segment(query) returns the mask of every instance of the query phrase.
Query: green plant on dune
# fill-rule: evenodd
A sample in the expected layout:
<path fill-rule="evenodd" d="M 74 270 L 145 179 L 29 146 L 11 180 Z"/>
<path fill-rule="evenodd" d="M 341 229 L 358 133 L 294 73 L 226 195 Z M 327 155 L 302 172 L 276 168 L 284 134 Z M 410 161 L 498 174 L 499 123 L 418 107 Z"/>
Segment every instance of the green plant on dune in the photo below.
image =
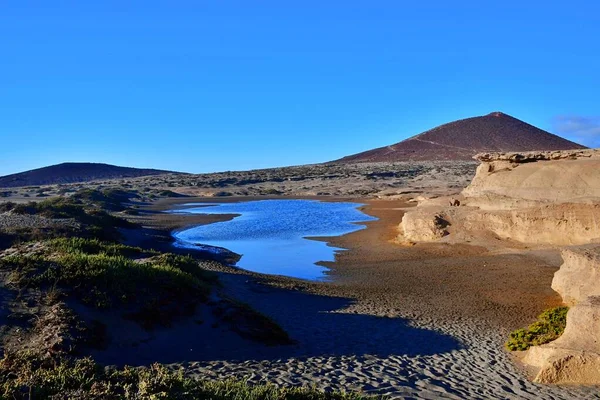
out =
<path fill-rule="evenodd" d="M 510 337 L 506 344 L 507 348 L 512 351 L 521 351 L 526 350 L 533 346 L 544 344 L 555 340 L 563 334 L 566 324 L 566 316 L 568 311 L 568 307 L 562 306 L 546 310 L 538 316 L 538 320 L 530 325 L 527 329 L 518 329 L 510 333 Z"/>
<path fill-rule="evenodd" d="M 105 242 L 95 238 L 90 239 L 77 237 L 72 237 L 70 238 L 58 238 L 48 242 L 51 248 L 59 252 L 73 254 L 73 253 L 96 254 L 100 254 L 102 253 L 113 256 L 137 257 L 144 254 L 157 255 L 160 253 L 153 250 L 144 250 L 139 247 L 128 246 L 119 243 Z"/>

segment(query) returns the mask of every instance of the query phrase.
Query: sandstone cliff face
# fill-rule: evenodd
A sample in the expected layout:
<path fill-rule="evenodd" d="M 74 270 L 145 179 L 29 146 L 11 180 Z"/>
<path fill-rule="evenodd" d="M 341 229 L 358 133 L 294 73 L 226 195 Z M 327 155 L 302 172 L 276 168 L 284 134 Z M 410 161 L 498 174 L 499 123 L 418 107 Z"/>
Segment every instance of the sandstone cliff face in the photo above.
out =
<path fill-rule="evenodd" d="M 562 250 L 564 262 L 560 269 L 555 274 L 551 287 L 558 292 L 571 307 L 568 312 L 566 329 L 559 339 L 547 344 L 533 347 L 528 350 L 523 360 L 527 364 L 539 369 L 535 380 L 542 383 L 567 383 L 600 384 L 600 282 L 598 272 L 600 268 L 600 246 L 581 246 Z"/>
<path fill-rule="evenodd" d="M 484 229 L 492 232 L 502 239 L 509 239 L 529 244 L 552 245 L 575 245 L 591 243 L 600 241 L 600 204 L 576 204 L 572 203 L 547 205 L 543 205 L 510 210 L 472 210 L 464 215 L 464 227 L 468 230 L 479 230 Z"/>
<path fill-rule="evenodd" d="M 576 245 L 600 242 L 600 150 L 575 150 L 567 151 L 517 153 L 479 154 L 476 158 L 482 161 L 472 182 L 462 193 L 468 205 L 476 208 L 466 218 L 466 229 L 476 229 L 484 226 L 501 238 L 514 240 L 529 244 L 568 245 Z"/>
<path fill-rule="evenodd" d="M 555 273 L 552 283 L 552 289 L 559 293 L 567 305 L 574 305 L 585 300 L 589 297 L 600 297 L 600 246 L 581 246 L 561 250 L 564 262 L 560 269 Z"/>
<path fill-rule="evenodd" d="M 452 217 L 447 223 L 459 227 L 454 231 L 489 232 L 501 239 L 508 239 L 526 244 L 543 245 L 579 245 L 600 242 L 600 150 L 572 150 L 566 151 L 515 153 L 487 153 L 476 156 L 482 162 L 472 182 L 462 193 L 461 208 L 449 207 L 446 200 L 439 202 L 438 209 L 425 213 L 421 210 L 409 211 L 401 225 L 407 239 L 415 241 L 437 241 L 445 235 L 431 234 L 432 218 L 437 214 L 446 214 Z M 428 201 L 425 208 L 430 209 L 435 202 Z M 428 232 L 422 235 L 417 231 L 422 227 Z"/>

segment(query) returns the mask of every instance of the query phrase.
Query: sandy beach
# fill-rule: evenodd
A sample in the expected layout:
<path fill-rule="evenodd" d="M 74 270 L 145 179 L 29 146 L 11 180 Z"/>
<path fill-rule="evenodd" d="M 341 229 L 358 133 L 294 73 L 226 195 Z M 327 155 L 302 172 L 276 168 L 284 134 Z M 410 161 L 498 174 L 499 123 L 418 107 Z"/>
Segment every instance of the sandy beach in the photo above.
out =
<path fill-rule="evenodd" d="M 560 298 L 549 288 L 552 277 L 561 260 L 548 253 L 541 255 L 534 252 L 500 253 L 481 246 L 440 244 L 403 246 L 394 242 L 396 227 L 409 204 L 401 200 L 353 200 L 364 204 L 362 211 L 380 219 L 366 224 L 369 228 L 340 237 L 323 239 L 333 246 L 349 249 L 338 254 L 335 263 L 328 263 L 330 282 L 314 282 L 258 274 L 216 264 L 225 294 L 239 299 L 278 322 L 296 342 L 292 345 L 271 347 L 225 336 L 208 338 L 187 362 L 173 364 L 174 369 L 183 365 L 187 375 L 220 379 L 236 376 L 254 382 L 273 382 L 278 384 L 313 386 L 327 390 L 336 389 L 388 395 L 394 398 L 496 398 L 565 399 L 598 396 L 593 388 L 545 386 L 532 383 L 503 346 L 509 330 L 529 324 L 542 309 L 560 303 Z M 165 216 L 159 213 L 150 218 L 156 229 L 179 229 L 190 224 L 208 223 L 226 219 L 231 216 Z M 193 329 L 178 329 L 182 343 L 197 341 Z M 166 209 L 191 199 L 178 199 L 155 205 L 154 210 Z M 156 353 L 157 349 L 150 344 L 146 351 Z M 229 197 L 226 201 L 246 201 Z"/>

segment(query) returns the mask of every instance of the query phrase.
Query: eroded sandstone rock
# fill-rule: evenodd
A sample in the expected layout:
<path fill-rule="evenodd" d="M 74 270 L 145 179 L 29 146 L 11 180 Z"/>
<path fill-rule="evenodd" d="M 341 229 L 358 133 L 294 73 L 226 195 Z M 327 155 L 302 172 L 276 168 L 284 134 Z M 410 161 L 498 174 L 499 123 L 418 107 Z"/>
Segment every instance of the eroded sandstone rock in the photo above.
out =
<path fill-rule="evenodd" d="M 585 203 L 591 200 L 600 198 L 600 150 L 584 150 L 586 151 L 548 152 L 546 156 L 542 157 L 545 153 L 537 153 L 532 156 L 515 153 L 502 153 L 494 155 L 480 155 L 480 159 L 485 160 L 477 169 L 476 174 L 471 184 L 463 191 L 463 195 L 469 199 L 469 204 L 492 210 L 512 208 L 519 208 L 523 202 L 554 203 Z M 518 156 L 522 158 L 511 159 Z M 536 158 L 536 154 L 541 158 Z"/>
<path fill-rule="evenodd" d="M 401 224 L 402 239 L 415 242 L 432 241 L 442 238 L 448 234 L 447 227 L 450 225 L 445 215 L 439 213 L 435 210 L 421 208 L 408 212 L 403 216 Z"/>
<path fill-rule="evenodd" d="M 470 209 L 463 218 L 464 222 L 464 228 L 470 231 L 488 230 L 502 239 L 508 239 L 531 244 L 554 245 L 579 245 L 600 242 L 600 204 L 554 204 L 511 210 L 490 210 Z"/>

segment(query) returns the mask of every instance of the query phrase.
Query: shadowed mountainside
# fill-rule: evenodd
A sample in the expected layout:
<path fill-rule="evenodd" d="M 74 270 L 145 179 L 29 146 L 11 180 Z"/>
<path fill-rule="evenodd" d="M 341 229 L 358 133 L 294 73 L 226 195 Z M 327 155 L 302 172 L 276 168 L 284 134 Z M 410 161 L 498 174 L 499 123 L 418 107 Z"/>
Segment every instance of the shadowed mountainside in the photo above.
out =
<path fill-rule="evenodd" d="M 128 178 L 174 173 L 175 172 L 152 169 L 143 169 L 117 166 L 99 163 L 63 163 L 55 165 L 0 177 L 0 187 L 18 187 L 36 185 L 44 185 L 74 183 L 105 179 Z"/>
<path fill-rule="evenodd" d="M 494 112 L 484 116 L 474 117 L 447 123 L 393 145 L 375 149 L 342 158 L 335 162 L 367 162 L 420 161 L 470 160 L 479 152 L 501 152 L 516 151 L 584 149 L 585 147 L 540 129 L 513 117 L 500 112 Z"/>

